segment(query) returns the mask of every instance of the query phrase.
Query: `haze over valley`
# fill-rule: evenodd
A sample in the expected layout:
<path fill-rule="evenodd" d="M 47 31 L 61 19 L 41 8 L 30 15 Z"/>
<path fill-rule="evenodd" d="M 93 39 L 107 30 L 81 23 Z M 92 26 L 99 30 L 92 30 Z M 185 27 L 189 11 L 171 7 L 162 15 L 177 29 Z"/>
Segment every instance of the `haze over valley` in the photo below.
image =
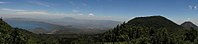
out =
<path fill-rule="evenodd" d="M 198 8 L 198 0 L 0 0 L 0 44 L 198 44 Z"/>

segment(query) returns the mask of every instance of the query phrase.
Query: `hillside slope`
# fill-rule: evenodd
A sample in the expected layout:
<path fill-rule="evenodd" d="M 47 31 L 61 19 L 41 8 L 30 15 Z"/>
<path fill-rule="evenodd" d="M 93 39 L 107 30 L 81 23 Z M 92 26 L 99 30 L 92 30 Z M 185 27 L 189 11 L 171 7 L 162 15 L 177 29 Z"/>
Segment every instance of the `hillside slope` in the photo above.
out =
<path fill-rule="evenodd" d="M 53 38 L 50 38 L 44 39 L 43 37 L 39 37 L 39 35 L 35 34 L 23 29 L 17 28 L 13 28 L 1 19 L 0 20 L 0 44 L 44 44 L 45 43 L 50 44 L 48 43 L 52 44 L 59 43 L 55 40 L 57 39 L 54 39 L 50 41 L 47 41 Z"/>
<path fill-rule="evenodd" d="M 164 17 L 160 16 L 149 16 L 147 17 L 137 17 L 127 22 L 125 25 L 135 26 L 139 26 L 143 27 L 142 26 L 155 28 L 156 29 L 163 28 L 172 29 L 170 30 L 175 30 L 177 28 L 183 28 L 172 21 Z"/>
<path fill-rule="evenodd" d="M 131 20 L 126 23 L 124 21 L 124 23 L 119 25 L 113 29 L 106 32 L 102 34 L 94 35 L 90 37 L 90 36 L 82 38 L 74 42 L 81 42 L 80 44 L 85 43 L 95 43 L 112 44 L 190 44 L 188 43 L 193 44 L 197 44 L 198 38 L 198 31 L 194 30 L 189 30 L 185 29 L 181 26 L 178 25 L 170 20 L 165 18 L 166 17 L 160 16 L 150 16 L 146 17 L 137 17 Z M 83 40 L 85 42 L 82 42 Z M 93 42 L 90 42 L 91 41 Z"/>
<path fill-rule="evenodd" d="M 183 23 L 182 22 L 181 26 L 187 29 L 194 29 L 198 30 L 198 26 L 197 26 L 191 22 L 189 21 L 187 21 Z"/>

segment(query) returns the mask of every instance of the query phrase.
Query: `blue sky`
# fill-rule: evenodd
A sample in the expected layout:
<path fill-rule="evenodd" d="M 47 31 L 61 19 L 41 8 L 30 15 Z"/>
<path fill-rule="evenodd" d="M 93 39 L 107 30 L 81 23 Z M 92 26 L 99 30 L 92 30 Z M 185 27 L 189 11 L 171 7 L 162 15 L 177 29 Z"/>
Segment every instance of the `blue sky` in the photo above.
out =
<path fill-rule="evenodd" d="M 44 18 L 56 18 L 71 17 L 83 19 L 95 19 L 100 20 L 102 19 L 120 21 L 126 21 L 137 16 L 144 16 L 159 15 L 167 17 L 175 22 L 176 22 L 179 24 L 183 22 L 188 20 L 192 21 L 197 24 L 198 24 L 198 10 L 197 8 L 198 4 L 198 0 L 0 0 L 0 16 L 7 17 L 24 17 L 31 18 L 29 17 L 35 18 L 39 18 L 37 17 Z"/>

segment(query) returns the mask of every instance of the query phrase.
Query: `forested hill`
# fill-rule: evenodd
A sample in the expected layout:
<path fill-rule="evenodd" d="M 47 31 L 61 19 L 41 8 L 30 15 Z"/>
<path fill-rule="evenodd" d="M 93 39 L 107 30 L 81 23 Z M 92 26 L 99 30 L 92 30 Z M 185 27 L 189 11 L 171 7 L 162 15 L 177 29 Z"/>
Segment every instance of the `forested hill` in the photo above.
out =
<path fill-rule="evenodd" d="M 196 30 L 188 30 L 181 27 L 183 26 L 180 26 L 168 19 L 162 16 L 150 16 L 146 17 L 137 17 L 131 20 L 126 23 L 121 24 L 119 25 L 115 28 L 114 29 L 107 32 L 103 34 L 102 35 L 102 36 L 99 41 L 101 41 L 107 43 L 122 43 L 139 44 L 182 44 L 197 43 L 198 37 L 198 33 L 197 33 L 198 31 Z"/>
<path fill-rule="evenodd" d="M 125 24 L 123 25 L 135 26 L 144 27 L 142 26 L 147 27 L 151 27 L 157 29 L 162 28 L 171 29 L 169 30 L 174 30 L 174 31 L 179 28 L 179 29 L 183 28 L 181 26 L 166 18 L 162 16 L 150 16 L 146 17 L 137 17 L 129 21 Z"/>
<path fill-rule="evenodd" d="M 147 17 L 137 17 L 131 20 L 126 23 L 124 21 L 124 23 L 119 25 L 112 30 L 110 30 L 102 34 L 100 34 L 96 36 L 96 35 L 91 37 L 87 37 L 86 39 L 86 37 L 82 38 L 75 42 L 88 43 L 96 43 L 113 44 L 198 44 L 198 32 L 197 30 L 189 29 L 185 29 L 181 26 L 180 26 L 168 19 L 162 16 L 149 16 Z M 91 41 L 93 42 L 90 42 Z"/>

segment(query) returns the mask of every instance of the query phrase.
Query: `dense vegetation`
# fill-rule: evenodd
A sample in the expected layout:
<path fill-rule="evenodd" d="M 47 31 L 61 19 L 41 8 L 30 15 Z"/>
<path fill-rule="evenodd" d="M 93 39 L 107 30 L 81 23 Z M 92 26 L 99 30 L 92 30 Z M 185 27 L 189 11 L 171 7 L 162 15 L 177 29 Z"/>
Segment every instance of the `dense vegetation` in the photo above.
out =
<path fill-rule="evenodd" d="M 186 29 L 179 25 L 161 16 L 152 16 L 150 17 L 138 17 L 131 20 L 126 23 L 125 22 L 119 25 L 113 29 L 101 34 L 87 35 L 69 34 L 35 34 L 22 29 L 17 28 L 13 28 L 3 21 L 1 19 L 0 24 L 0 44 L 21 44 L 198 44 L 198 32 L 197 30 L 193 28 L 189 29 Z"/>
<path fill-rule="evenodd" d="M 23 29 L 18 28 L 14 28 L 9 25 L 1 19 L 0 22 L 0 44 L 71 44 L 71 42 L 75 40 L 80 36 L 82 35 L 72 34 L 36 34 Z"/>
<path fill-rule="evenodd" d="M 167 30 L 169 29 L 163 28 L 157 29 L 150 27 L 141 27 L 131 26 L 133 27 L 129 26 L 131 27 L 121 25 L 121 26 L 113 30 L 107 32 L 103 34 L 103 35 L 100 41 L 101 42 L 110 43 L 108 42 L 112 43 L 110 42 L 121 43 L 126 43 L 141 44 L 183 44 L 194 43 L 196 44 L 198 39 L 197 40 L 198 36 L 198 32 L 197 34 L 198 31 L 193 29 L 189 30 L 183 29 L 178 29 L 178 30 L 174 32 Z"/>
<path fill-rule="evenodd" d="M 184 29 L 184 28 L 169 20 L 161 16 L 153 16 L 149 17 L 138 17 L 129 21 L 129 22 L 121 24 L 116 27 L 112 30 L 106 32 L 102 34 L 100 34 L 96 36 L 97 35 L 87 38 L 89 37 L 85 38 L 82 38 L 78 41 L 76 42 L 86 43 L 95 43 L 112 44 L 197 44 L 198 42 L 198 31 L 192 28 L 190 29 Z M 82 41 L 84 41 L 84 42 L 80 42 Z"/>

